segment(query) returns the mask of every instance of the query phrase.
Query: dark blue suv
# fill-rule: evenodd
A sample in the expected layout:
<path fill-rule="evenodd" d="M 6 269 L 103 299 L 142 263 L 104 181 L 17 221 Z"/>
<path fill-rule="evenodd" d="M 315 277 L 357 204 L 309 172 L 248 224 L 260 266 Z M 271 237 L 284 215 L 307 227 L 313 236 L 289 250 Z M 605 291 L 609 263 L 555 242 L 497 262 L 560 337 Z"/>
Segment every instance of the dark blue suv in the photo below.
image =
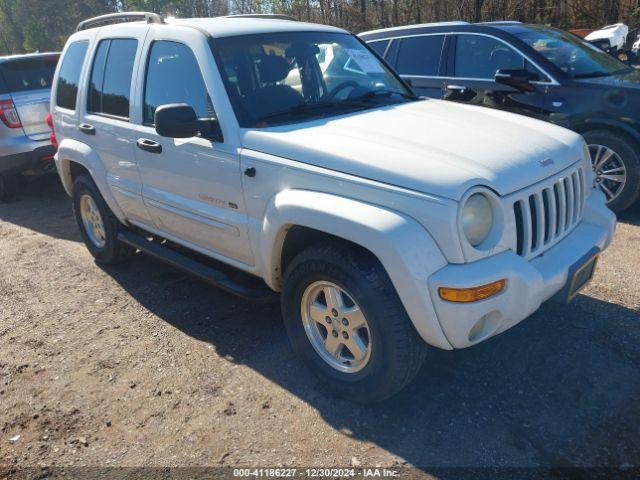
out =
<path fill-rule="evenodd" d="M 590 149 L 596 181 L 607 197 L 609 207 L 618 213 L 636 201 L 640 195 L 640 71 L 621 62 L 573 34 L 550 27 L 509 22 L 477 24 L 451 22 L 392 28 L 362 33 L 361 37 L 407 81 L 418 95 L 449 100 L 505 110 L 549 121 L 580 133 L 585 137 Z"/>

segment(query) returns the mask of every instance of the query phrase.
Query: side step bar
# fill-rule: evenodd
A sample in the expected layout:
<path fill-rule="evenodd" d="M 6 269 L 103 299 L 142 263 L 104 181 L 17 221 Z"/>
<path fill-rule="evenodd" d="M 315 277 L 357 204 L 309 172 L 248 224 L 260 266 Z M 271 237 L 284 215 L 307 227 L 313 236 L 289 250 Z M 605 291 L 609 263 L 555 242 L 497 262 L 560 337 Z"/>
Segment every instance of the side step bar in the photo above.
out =
<path fill-rule="evenodd" d="M 192 275 L 227 292 L 253 301 L 266 302 L 275 300 L 278 295 L 265 285 L 246 285 L 233 279 L 221 269 L 208 265 L 161 244 L 152 242 L 143 236 L 132 231 L 118 233 L 118 239 L 148 255 L 160 260 L 176 268 Z"/>

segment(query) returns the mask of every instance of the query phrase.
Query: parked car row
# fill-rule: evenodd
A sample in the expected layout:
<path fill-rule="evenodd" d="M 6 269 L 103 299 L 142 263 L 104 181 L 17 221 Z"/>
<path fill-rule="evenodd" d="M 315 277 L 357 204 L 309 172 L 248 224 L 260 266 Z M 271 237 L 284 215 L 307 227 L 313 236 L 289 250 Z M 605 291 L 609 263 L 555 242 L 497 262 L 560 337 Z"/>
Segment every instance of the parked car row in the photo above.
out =
<path fill-rule="evenodd" d="M 593 173 L 589 148 L 580 135 L 539 118 L 564 124 L 596 117 L 597 109 L 579 111 L 580 88 L 592 88 L 593 105 L 632 101 L 632 96 L 620 87 L 614 95 L 604 93 L 595 77 L 616 73 L 617 63 L 582 51 L 559 32 L 513 25 L 418 27 L 363 35 L 378 55 L 362 39 L 339 28 L 302 23 L 273 16 L 247 16 L 206 19 L 164 19 L 151 12 L 102 16 L 82 22 L 66 44 L 54 78 L 51 100 L 52 123 L 58 147 L 56 166 L 66 192 L 70 195 L 82 239 L 97 262 L 111 264 L 126 261 L 136 249 L 154 256 L 228 291 L 258 301 L 280 296 L 285 328 L 294 349 L 331 390 L 356 402 L 378 401 L 396 393 L 411 381 L 424 361 L 428 346 L 451 350 L 475 345 L 516 325 L 552 298 L 569 302 L 592 277 L 600 253 L 612 242 L 616 216 L 606 207 L 607 189 L 613 206 L 625 206 L 636 193 L 625 186 L 632 180 L 630 140 L 599 125 L 591 147 L 605 170 Z M 541 52 L 557 48 L 548 36 L 585 56 L 561 69 Z M 626 175 L 621 187 L 593 188 L 597 179 L 611 181 L 617 167 Z M 390 66 L 399 70 L 419 94 L 450 98 L 455 102 L 420 98 Z M 537 117 L 478 107 L 484 104 Z M 607 122 L 621 121 L 620 114 L 609 112 Z M 578 85 L 581 74 L 589 72 L 590 82 Z M 520 35 L 517 51 L 507 41 Z M 634 120 L 624 123 L 634 132 Z"/>

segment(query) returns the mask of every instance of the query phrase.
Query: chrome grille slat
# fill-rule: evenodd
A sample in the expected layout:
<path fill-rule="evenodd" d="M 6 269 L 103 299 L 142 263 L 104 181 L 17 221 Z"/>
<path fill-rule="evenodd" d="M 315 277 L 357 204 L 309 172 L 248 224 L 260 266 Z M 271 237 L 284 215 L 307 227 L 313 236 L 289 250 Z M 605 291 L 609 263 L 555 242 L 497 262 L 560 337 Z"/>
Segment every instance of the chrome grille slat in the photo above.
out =
<path fill-rule="evenodd" d="M 556 185 L 558 190 L 559 208 L 560 215 L 559 216 L 559 228 L 558 235 L 562 235 L 564 232 L 566 224 L 566 214 L 567 210 L 566 203 L 566 197 L 565 186 L 562 178 Z"/>
<path fill-rule="evenodd" d="M 577 167 L 572 170 L 550 180 L 538 188 L 533 188 L 522 194 L 513 201 L 516 229 L 516 253 L 525 258 L 531 258 L 540 254 L 549 247 L 553 245 L 572 230 L 581 220 L 584 208 L 585 187 L 584 182 L 585 177 L 581 167 Z"/>
<path fill-rule="evenodd" d="M 529 206 L 527 202 L 522 201 L 523 225 L 524 230 L 523 235 L 524 240 L 523 243 L 524 246 L 523 255 L 526 256 L 531 252 L 532 234 L 532 223 L 531 212 Z"/>
<path fill-rule="evenodd" d="M 541 192 L 534 195 L 534 200 L 536 208 L 536 220 L 537 226 L 536 230 L 537 236 L 535 245 L 537 250 L 544 245 L 544 241 L 546 229 L 546 222 L 543 203 L 542 198 L 542 192 Z"/>
<path fill-rule="evenodd" d="M 555 195 L 552 188 L 546 188 L 545 190 L 549 207 L 549 235 L 547 243 L 551 242 L 556 235 L 557 225 L 557 211 L 556 206 Z"/>
<path fill-rule="evenodd" d="M 572 182 L 571 177 L 565 177 L 564 181 L 567 192 L 567 209 L 566 222 L 565 229 L 568 229 L 571 225 L 573 221 L 574 209 L 574 191 Z"/>

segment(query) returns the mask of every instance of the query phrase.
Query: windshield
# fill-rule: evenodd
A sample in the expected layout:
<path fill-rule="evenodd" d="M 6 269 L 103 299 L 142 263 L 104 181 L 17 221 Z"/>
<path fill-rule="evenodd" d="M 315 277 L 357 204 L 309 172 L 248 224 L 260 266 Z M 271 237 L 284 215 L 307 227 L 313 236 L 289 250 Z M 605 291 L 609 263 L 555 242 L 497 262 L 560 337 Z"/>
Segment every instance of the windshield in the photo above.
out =
<path fill-rule="evenodd" d="M 596 47 L 576 36 L 564 31 L 547 27 L 543 28 L 538 28 L 529 25 L 525 31 L 518 32 L 514 35 L 529 45 L 572 78 L 585 78 L 607 76 L 629 70 L 626 65 Z"/>
<path fill-rule="evenodd" d="M 316 118 L 322 118 L 390 104 L 415 100 L 414 96 L 382 62 L 352 35 L 326 32 L 295 32 L 262 34 L 216 39 L 213 49 L 229 96 L 241 126 L 262 128 L 279 124 L 300 122 Z"/>

